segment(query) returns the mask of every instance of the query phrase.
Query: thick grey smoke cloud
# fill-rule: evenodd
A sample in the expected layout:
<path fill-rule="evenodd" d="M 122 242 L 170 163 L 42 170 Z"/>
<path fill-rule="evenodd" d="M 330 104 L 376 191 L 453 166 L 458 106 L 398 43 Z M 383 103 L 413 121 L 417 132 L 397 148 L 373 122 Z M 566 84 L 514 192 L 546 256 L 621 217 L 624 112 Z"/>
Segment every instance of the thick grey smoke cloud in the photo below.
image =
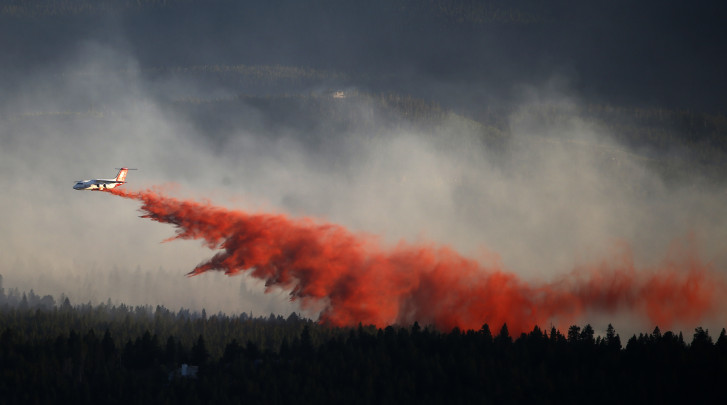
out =
<path fill-rule="evenodd" d="M 463 254 L 480 257 L 484 251 L 497 253 L 504 266 L 527 280 L 551 281 L 567 276 L 576 266 L 608 259 L 622 242 L 630 245 L 639 266 L 653 266 L 663 259 L 672 241 L 692 234 L 704 257 L 724 274 L 727 219 L 725 192 L 703 184 L 667 185 L 648 168 L 647 160 L 613 141 L 607 131 L 579 117 L 579 102 L 564 90 L 543 86 L 525 93 L 519 110 L 509 117 L 510 134 L 500 147 L 487 146 L 477 125 L 452 113 L 438 127 L 429 129 L 386 117 L 365 98 L 346 100 L 346 115 L 366 118 L 366 130 L 344 130 L 339 137 L 312 148 L 304 141 L 314 135 L 295 128 L 271 128 L 255 105 L 235 104 L 244 126 L 225 128 L 225 138 L 214 138 L 181 110 L 169 107 L 168 98 L 205 96 L 197 83 L 163 77 L 152 80 L 141 76 L 134 58 L 123 51 L 88 42 L 63 65 L 22 78 L 21 91 L 3 97 L 0 127 L 0 176 L 5 191 L 0 195 L 0 241 L 4 247 L 0 268 L 6 285 L 43 294 L 67 294 L 75 302 L 118 302 L 221 311 L 285 314 L 299 309 L 282 291 L 264 295 L 264 286 L 247 278 L 205 275 L 187 279 L 183 275 L 212 253 L 191 240 L 159 244 L 174 233 L 168 226 L 138 219 L 136 203 L 104 194 L 72 191 L 73 180 L 113 176 L 120 165 L 140 168 L 129 175 L 127 187 L 140 188 L 175 182 L 172 192 L 236 208 L 277 211 L 338 222 L 356 231 L 379 235 L 385 243 L 425 241 L 451 245 Z M 560 114 L 542 114 L 542 105 L 558 105 Z M 225 96 L 225 89 L 209 88 L 210 99 Z"/>
<path fill-rule="evenodd" d="M 74 180 L 113 177 L 119 166 L 139 167 L 140 171 L 131 173 L 129 186 L 142 187 L 171 182 L 190 189 L 226 172 L 182 118 L 161 111 L 146 90 L 132 57 L 90 42 L 64 66 L 56 67 L 53 74 L 41 73 L 23 78 L 22 91 L 5 98 L 3 108 L 1 165 L 5 191 L 0 198 L 3 245 L 6 249 L 1 263 L 5 284 L 44 294 L 67 294 L 75 302 L 112 300 L 129 304 L 163 304 L 173 308 L 181 306 L 207 310 L 285 312 L 291 310 L 284 297 L 273 295 L 257 300 L 263 288 L 242 278 L 230 279 L 186 280 L 183 275 L 190 265 L 202 260 L 208 252 L 191 243 L 158 244 L 172 234 L 169 228 L 137 219 L 136 205 L 99 193 L 74 193 L 70 186 Z"/>

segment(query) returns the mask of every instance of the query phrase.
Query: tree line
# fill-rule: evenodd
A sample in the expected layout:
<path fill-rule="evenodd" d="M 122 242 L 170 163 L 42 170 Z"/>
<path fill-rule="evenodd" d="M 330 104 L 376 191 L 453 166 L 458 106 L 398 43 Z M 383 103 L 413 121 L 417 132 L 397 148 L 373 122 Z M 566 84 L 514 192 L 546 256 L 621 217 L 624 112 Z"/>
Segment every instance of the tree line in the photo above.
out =
<path fill-rule="evenodd" d="M 60 402 L 91 403 L 250 403 L 316 402 L 391 403 L 411 402 L 440 403 L 445 401 L 510 403 L 535 400 L 549 402 L 582 402 L 690 401 L 702 399 L 727 399 L 727 392 L 719 388 L 727 375 L 727 336 L 724 328 L 715 341 L 703 327 L 696 328 L 691 338 L 656 327 L 652 333 L 634 335 L 624 343 L 610 324 L 604 336 L 598 336 L 591 325 L 569 327 L 564 333 L 552 326 L 548 331 L 536 326 L 532 331 L 512 337 L 506 323 L 492 330 L 486 322 L 479 330 L 440 331 L 417 323 L 407 326 L 333 328 L 298 316 L 207 315 L 182 309 L 176 313 L 163 307 L 98 304 L 72 305 L 66 296 L 58 306 L 35 294 L 25 294 L 17 300 L 17 289 L 6 294 L 0 288 L 0 395 L 5 403 L 37 403 Z M 181 367 L 195 370 L 186 376 Z"/>

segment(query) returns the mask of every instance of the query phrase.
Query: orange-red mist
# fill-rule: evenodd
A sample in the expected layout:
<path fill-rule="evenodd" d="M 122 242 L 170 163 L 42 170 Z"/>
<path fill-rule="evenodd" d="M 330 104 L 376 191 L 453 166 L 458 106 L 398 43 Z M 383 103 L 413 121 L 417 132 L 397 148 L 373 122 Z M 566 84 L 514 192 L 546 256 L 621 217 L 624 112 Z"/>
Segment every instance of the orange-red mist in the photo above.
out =
<path fill-rule="evenodd" d="M 528 283 L 498 265 L 484 265 L 445 246 L 400 243 L 392 247 L 381 246 L 375 236 L 351 232 L 342 226 L 310 219 L 296 219 L 280 214 L 255 214 L 218 207 L 207 203 L 171 198 L 156 190 L 134 191 L 115 189 L 108 193 L 142 202 L 142 217 L 177 227 L 176 239 L 201 239 L 210 249 L 221 249 L 213 257 L 195 267 L 189 274 L 195 275 L 214 270 L 231 275 L 246 271 L 250 276 L 264 280 L 267 286 L 283 288 L 305 308 L 312 305 L 323 306 L 319 321 L 338 326 L 372 324 L 381 327 L 392 324 L 432 324 L 445 331 L 453 328 L 478 329 L 485 323 L 497 328 L 505 322 L 512 333 L 527 332 L 535 326 L 566 325 L 587 311 L 626 312 L 643 315 L 656 325 L 666 328 L 676 322 L 697 322 L 716 311 L 716 299 L 725 292 L 725 282 L 687 248 L 657 269 L 636 269 L 628 256 L 569 273 L 557 281 L 546 283 Z"/>

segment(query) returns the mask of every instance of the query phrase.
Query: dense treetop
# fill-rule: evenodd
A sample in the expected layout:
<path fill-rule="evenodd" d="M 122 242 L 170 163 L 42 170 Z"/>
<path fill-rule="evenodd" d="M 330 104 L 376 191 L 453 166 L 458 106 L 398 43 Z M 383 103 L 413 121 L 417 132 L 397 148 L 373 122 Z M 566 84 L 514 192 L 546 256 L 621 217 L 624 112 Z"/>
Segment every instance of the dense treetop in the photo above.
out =
<path fill-rule="evenodd" d="M 486 322 L 480 330 L 439 331 L 416 324 L 408 326 L 332 328 L 292 315 L 285 319 L 279 316 L 259 317 L 198 314 L 183 310 L 175 313 L 162 307 L 128 307 L 124 305 L 72 305 L 66 297 L 57 306 L 54 299 L 11 289 L 0 304 L 0 392 L 7 403 L 71 401 L 75 402 L 190 403 L 213 400 L 217 403 L 282 402 L 395 402 L 490 401 L 510 403 L 531 400 L 562 403 L 580 401 L 586 396 L 597 403 L 612 402 L 714 400 L 727 399 L 720 387 L 727 374 L 727 334 L 723 328 L 716 341 L 700 326 L 691 337 L 655 328 L 652 333 L 633 335 L 624 345 L 611 324 L 603 336 L 596 336 L 592 325 L 571 326 L 565 334 L 554 328 L 545 331 L 537 327 L 519 336 L 511 337 L 506 324 L 492 330 Z M 197 367 L 195 375 L 184 375 L 190 366 Z"/>

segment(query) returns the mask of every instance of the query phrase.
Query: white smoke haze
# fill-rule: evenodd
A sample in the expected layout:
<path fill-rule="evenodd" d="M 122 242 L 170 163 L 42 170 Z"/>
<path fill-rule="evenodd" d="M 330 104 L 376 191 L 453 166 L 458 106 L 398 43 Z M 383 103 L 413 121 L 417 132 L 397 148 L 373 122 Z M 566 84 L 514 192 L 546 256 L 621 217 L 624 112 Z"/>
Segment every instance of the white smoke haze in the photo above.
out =
<path fill-rule="evenodd" d="M 322 146 L 332 153 L 314 153 L 304 144 L 305 135 L 292 128 L 271 134 L 256 107 L 239 104 L 246 128 L 229 128 L 225 140 L 213 140 L 187 116 L 158 102 L 161 89 L 171 98 L 199 97 L 203 89 L 176 79 L 150 83 L 138 73 L 138 65 L 125 51 L 88 43 L 67 64 L 49 69 L 64 74 L 35 73 L 23 79 L 22 92 L 3 96 L 0 129 L 0 176 L 4 189 L 0 197 L 0 242 L 4 248 L 0 266 L 5 286 L 55 295 L 67 294 L 73 302 L 144 304 L 228 313 L 287 314 L 301 309 L 282 291 L 265 294 L 263 285 L 244 276 L 228 277 L 216 273 L 187 278 L 185 274 L 214 253 L 194 241 L 160 242 L 174 235 L 172 227 L 138 218 L 138 203 L 102 193 L 78 192 L 71 189 L 75 180 L 113 177 L 120 166 L 140 168 L 129 174 L 127 188 L 137 189 L 173 183 L 172 194 L 210 201 L 233 208 L 276 211 L 340 223 L 355 231 L 378 235 L 384 243 L 427 241 L 449 245 L 465 255 L 479 257 L 484 250 L 498 254 L 504 266 L 526 280 L 550 282 L 566 276 L 576 267 L 609 259 L 623 242 L 632 248 L 637 266 L 658 266 L 674 240 L 693 236 L 703 258 L 726 276 L 727 214 L 724 190 L 711 190 L 708 185 L 668 185 L 647 167 L 648 161 L 615 142 L 605 130 L 578 117 L 578 101 L 546 85 L 544 90 L 534 90 L 510 118 L 510 135 L 504 148 L 488 148 L 470 121 L 453 114 L 431 134 L 383 118 L 368 102 L 350 103 L 350 114 L 361 115 L 374 124 L 376 134 L 350 132 Z M 623 328 L 645 329 L 630 313 L 619 317 L 591 313 L 585 322 L 624 323 Z M 573 111 L 549 122 L 537 108 L 552 103 Z M 224 90 L 211 89 L 210 98 L 226 97 Z"/>

